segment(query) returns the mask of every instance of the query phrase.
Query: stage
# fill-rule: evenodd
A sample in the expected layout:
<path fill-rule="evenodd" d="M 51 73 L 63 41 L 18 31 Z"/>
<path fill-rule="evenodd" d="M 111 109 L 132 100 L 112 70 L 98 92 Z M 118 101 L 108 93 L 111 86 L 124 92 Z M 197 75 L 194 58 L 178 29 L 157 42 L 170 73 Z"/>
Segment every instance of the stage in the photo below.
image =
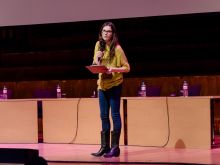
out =
<path fill-rule="evenodd" d="M 39 151 L 39 155 L 48 161 L 48 165 L 66 165 L 75 164 L 73 165 L 80 164 L 106 164 L 104 165 L 113 164 L 220 164 L 220 148 L 204 149 L 185 149 L 165 148 L 153 147 L 131 146 L 121 146 L 121 153 L 120 157 L 116 158 L 93 157 L 89 154 L 99 149 L 99 145 L 90 145 L 68 144 L 51 144 L 39 143 L 37 144 L 0 144 L 0 148 L 7 148 L 14 149 L 12 148 L 29 149 L 35 149 Z"/>

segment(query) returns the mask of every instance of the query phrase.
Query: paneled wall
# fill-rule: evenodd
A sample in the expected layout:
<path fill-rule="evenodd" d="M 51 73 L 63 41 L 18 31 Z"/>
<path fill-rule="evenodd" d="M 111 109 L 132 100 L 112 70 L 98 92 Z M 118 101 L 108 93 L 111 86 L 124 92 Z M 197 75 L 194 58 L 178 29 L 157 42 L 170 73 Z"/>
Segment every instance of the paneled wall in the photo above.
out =
<path fill-rule="evenodd" d="M 201 96 L 215 96 L 220 95 L 220 75 L 215 76 L 187 76 L 179 77 L 181 76 L 171 77 L 157 77 L 129 78 L 125 78 L 123 86 L 122 96 L 137 96 L 141 81 L 145 81 L 146 84 L 152 86 L 161 86 L 161 96 L 168 96 L 174 93 L 178 94 L 182 84 L 183 80 L 187 80 L 190 85 L 201 84 Z M 12 98 L 30 98 L 34 97 L 34 93 L 36 89 L 40 89 L 49 91 L 54 93 L 57 84 L 60 84 L 62 89 L 63 97 L 72 98 L 77 97 L 90 97 L 93 95 L 93 91 L 96 91 L 97 87 L 96 83 L 97 79 L 80 79 L 78 80 L 66 80 L 61 81 L 57 80 L 37 81 L 28 81 L 10 82 L 0 83 L 0 87 L 4 87 L 2 86 L 5 85 L 12 90 Z"/>
<path fill-rule="evenodd" d="M 219 54 L 220 36 L 220 13 L 202 13 L 200 14 L 192 14 L 165 16 L 159 16 L 139 18 L 117 19 L 109 21 L 114 22 L 117 27 L 120 41 L 131 65 L 131 71 L 126 77 L 171 76 L 200 75 L 207 75 L 220 74 L 220 58 Z M 94 46 L 98 36 L 99 29 L 104 22 L 110 20 L 102 20 L 100 21 L 91 21 L 33 25 L 0 27 L 0 81 L 7 81 L 57 80 L 86 79 L 91 79 L 96 77 L 89 73 L 85 68 L 86 65 L 90 65 L 92 62 Z"/>
<path fill-rule="evenodd" d="M 148 17 L 107 20 L 61 23 L 0 27 L 0 89 L 5 83 L 13 92 L 13 98 L 28 98 L 33 97 L 33 93 L 35 89 L 43 89 L 54 90 L 56 85 L 60 83 L 67 97 L 89 97 L 96 88 L 96 80 L 97 76 L 90 73 L 84 66 L 92 64 L 94 46 L 98 36 L 99 29 L 105 21 L 110 21 L 114 22 L 118 30 L 119 38 L 131 66 L 131 72 L 125 75 L 125 80 L 123 92 L 123 96 L 136 96 L 141 81 L 145 80 L 147 84 L 158 85 L 162 87 L 161 95 L 165 96 L 177 91 L 183 79 L 187 79 L 192 84 L 200 83 L 202 87 L 201 95 L 220 95 L 218 79 L 220 74 L 220 39 L 220 12 L 216 13 L 207 13 Z"/>

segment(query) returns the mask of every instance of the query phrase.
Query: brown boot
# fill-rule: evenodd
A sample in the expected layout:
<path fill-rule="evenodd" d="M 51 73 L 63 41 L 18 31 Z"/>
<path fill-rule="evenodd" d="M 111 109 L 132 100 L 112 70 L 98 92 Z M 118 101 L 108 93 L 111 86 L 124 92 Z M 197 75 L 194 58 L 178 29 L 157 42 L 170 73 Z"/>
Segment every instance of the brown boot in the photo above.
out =
<path fill-rule="evenodd" d="M 105 158 L 118 157 L 120 154 L 119 142 L 120 136 L 120 132 L 114 131 L 112 131 L 111 134 L 111 149 L 108 153 L 104 154 L 104 156 Z"/>
<path fill-rule="evenodd" d="M 104 154 L 109 152 L 110 150 L 110 132 L 108 131 L 101 131 L 101 147 L 97 153 L 91 153 L 91 155 L 98 157 L 102 156 Z"/>

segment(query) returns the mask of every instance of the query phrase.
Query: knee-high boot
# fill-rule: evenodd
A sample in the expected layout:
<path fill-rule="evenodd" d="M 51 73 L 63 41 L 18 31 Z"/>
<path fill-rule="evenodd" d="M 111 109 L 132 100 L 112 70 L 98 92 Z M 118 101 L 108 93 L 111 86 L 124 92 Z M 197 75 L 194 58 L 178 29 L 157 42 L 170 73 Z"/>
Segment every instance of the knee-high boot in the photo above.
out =
<path fill-rule="evenodd" d="M 111 149 L 108 153 L 104 154 L 104 156 L 105 158 L 118 157 L 120 154 L 119 142 L 120 136 L 120 132 L 114 131 L 112 131 L 111 134 Z"/>
<path fill-rule="evenodd" d="M 104 154 L 109 152 L 110 150 L 110 132 L 108 131 L 101 131 L 101 147 L 97 153 L 91 153 L 91 155 L 98 157 L 102 156 Z"/>

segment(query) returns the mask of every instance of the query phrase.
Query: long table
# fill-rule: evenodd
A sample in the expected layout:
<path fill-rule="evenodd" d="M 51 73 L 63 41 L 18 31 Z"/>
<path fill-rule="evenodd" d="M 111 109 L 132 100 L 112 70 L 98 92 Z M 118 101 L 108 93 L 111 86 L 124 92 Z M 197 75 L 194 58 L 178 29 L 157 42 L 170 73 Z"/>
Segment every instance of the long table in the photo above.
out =
<path fill-rule="evenodd" d="M 121 101 L 122 131 L 120 141 L 120 145 L 129 145 L 150 146 L 161 147 L 184 148 L 199 148 L 210 149 L 212 138 L 211 134 L 212 130 L 211 123 L 211 100 L 213 97 L 210 96 L 206 97 L 123 97 Z M 101 125 L 98 100 L 97 98 L 63 98 L 61 99 L 43 99 L 1 100 L 0 103 L 0 143 L 38 143 L 38 129 L 39 121 L 42 121 L 43 135 L 43 143 L 63 143 L 86 144 L 100 144 L 100 135 Z M 42 120 L 38 120 L 37 105 L 40 101 L 42 105 Z"/>

